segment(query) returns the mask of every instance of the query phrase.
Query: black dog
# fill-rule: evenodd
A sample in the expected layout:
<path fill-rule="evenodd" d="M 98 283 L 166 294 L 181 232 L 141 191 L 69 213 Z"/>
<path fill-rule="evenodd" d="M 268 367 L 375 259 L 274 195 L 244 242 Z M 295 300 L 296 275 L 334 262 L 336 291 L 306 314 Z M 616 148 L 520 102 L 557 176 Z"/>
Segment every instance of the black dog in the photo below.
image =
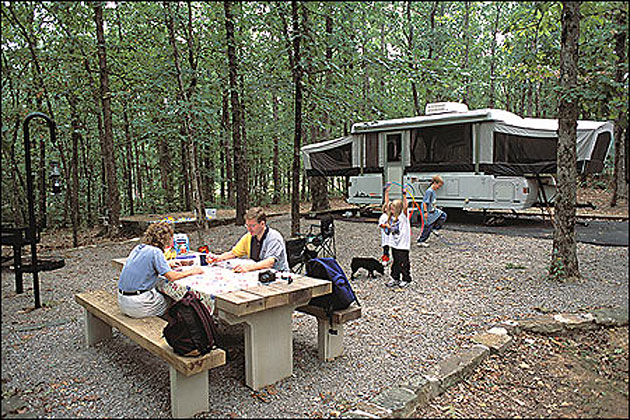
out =
<path fill-rule="evenodd" d="M 363 268 L 367 270 L 370 277 L 374 277 L 376 272 L 384 276 L 384 268 L 381 262 L 374 258 L 370 257 L 353 257 L 351 264 L 351 278 L 354 278 L 355 273 L 357 272 L 359 268 Z"/>

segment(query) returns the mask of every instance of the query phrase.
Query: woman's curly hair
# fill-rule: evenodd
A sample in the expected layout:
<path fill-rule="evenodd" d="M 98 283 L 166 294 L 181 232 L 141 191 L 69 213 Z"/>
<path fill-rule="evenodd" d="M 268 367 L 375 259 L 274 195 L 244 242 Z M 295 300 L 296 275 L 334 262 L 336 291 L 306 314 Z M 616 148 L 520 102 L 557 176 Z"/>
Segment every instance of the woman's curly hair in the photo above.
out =
<path fill-rule="evenodd" d="M 142 242 L 148 245 L 154 246 L 164 251 L 167 241 L 172 241 L 173 236 L 174 232 L 172 225 L 166 222 L 158 222 L 150 225 L 145 232 Z"/>

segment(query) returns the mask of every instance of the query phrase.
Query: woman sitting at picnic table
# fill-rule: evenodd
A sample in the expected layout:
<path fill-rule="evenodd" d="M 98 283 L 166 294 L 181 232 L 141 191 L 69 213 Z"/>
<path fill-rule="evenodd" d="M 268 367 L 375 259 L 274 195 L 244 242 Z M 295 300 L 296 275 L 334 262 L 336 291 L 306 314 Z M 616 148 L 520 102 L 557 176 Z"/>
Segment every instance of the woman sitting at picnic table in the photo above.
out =
<path fill-rule="evenodd" d="M 142 242 L 131 251 L 122 270 L 118 283 L 118 301 L 121 311 L 128 316 L 135 318 L 164 315 L 169 305 L 164 295 L 156 289 L 158 276 L 163 276 L 169 281 L 174 281 L 195 274 L 202 274 L 203 270 L 199 266 L 183 271 L 176 271 L 172 268 L 181 265 L 177 260 L 167 261 L 163 251 L 172 244 L 174 233 L 172 225 L 166 222 L 159 222 L 150 225 L 145 232 Z"/>

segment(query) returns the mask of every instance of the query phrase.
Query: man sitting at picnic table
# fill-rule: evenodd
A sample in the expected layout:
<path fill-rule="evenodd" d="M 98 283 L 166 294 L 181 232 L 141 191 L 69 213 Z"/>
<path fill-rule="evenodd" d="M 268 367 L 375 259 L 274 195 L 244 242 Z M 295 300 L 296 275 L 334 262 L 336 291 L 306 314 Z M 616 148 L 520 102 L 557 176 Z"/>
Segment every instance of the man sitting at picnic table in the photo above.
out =
<path fill-rule="evenodd" d="M 278 271 L 289 271 L 283 236 L 278 231 L 267 226 L 266 221 L 266 215 L 263 209 L 259 207 L 255 207 L 248 210 L 245 217 L 247 231 L 230 251 L 221 254 L 209 260 L 209 263 L 237 258 L 248 258 L 254 261 L 236 265 L 233 270 L 236 272 L 245 272 L 272 268 Z"/>

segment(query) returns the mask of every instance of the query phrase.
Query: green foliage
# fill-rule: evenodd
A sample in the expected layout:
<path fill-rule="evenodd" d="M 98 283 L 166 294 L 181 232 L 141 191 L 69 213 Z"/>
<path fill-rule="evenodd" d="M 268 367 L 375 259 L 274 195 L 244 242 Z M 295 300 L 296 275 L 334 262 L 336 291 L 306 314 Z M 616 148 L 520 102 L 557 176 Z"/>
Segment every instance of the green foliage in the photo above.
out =
<path fill-rule="evenodd" d="M 548 279 L 555 281 L 564 281 L 566 277 L 566 268 L 563 261 L 561 257 L 557 256 L 554 249 L 554 255 L 551 263 L 548 269 Z"/>
<path fill-rule="evenodd" d="M 507 109 L 523 116 L 554 117 L 558 101 L 561 2 L 298 2 L 303 26 L 302 63 L 304 68 L 303 145 L 341 136 L 356 122 L 412 116 L 416 114 L 411 87 L 415 85 L 421 112 L 428 101 L 466 101 L 470 109 L 488 108 L 492 85 L 495 108 Z M 219 206 L 218 190 L 222 181 L 220 152 L 231 155 L 231 134 L 223 125 L 223 96 L 229 94 L 223 2 L 191 2 L 192 31 L 189 35 L 188 2 L 170 3 L 175 28 L 183 85 L 193 92 L 189 100 L 180 98 L 173 55 L 165 22 L 166 11 L 163 2 L 120 2 L 105 3 L 106 41 L 118 184 L 124 216 L 131 208 L 126 190 L 131 175 L 135 212 L 184 210 L 184 185 L 191 177 L 181 171 L 188 152 L 182 148 L 182 123 L 185 112 L 192 114 L 194 139 L 204 183 L 213 178 L 214 208 Z M 3 193 L 2 216 L 11 221 L 24 203 L 24 157 L 21 122 L 30 111 L 52 112 L 58 128 L 58 144 L 46 144 L 46 160 L 61 160 L 65 186 L 69 185 L 73 105 L 79 120 L 79 207 L 93 214 L 82 214 L 82 221 L 107 213 L 99 128 L 100 100 L 93 2 L 3 2 L 0 6 L 2 17 L 2 190 L 17 192 L 13 203 Z M 241 77 L 240 95 L 245 110 L 249 179 L 256 202 L 267 203 L 272 198 L 273 142 L 279 140 L 280 191 L 286 191 L 293 153 L 294 108 L 293 85 L 289 56 L 291 49 L 291 4 L 287 2 L 236 2 L 234 7 L 237 60 Z M 627 31 L 628 5 L 624 2 L 583 2 L 582 9 L 579 68 L 580 119 L 613 119 L 627 114 L 628 84 L 615 82 L 616 60 L 614 35 Z M 49 202 L 52 223 L 68 223 L 67 188 L 62 197 Z M 277 122 L 272 112 L 273 97 L 279 101 Z M 164 190 L 162 171 L 168 172 L 169 191 Z M 626 26 L 616 23 L 618 13 L 625 14 Z M 326 17 L 332 18 L 332 33 L 326 33 Z M 34 152 L 34 168 L 39 171 L 39 154 Z M 39 127 L 32 134 L 45 137 L 47 132 Z M 628 72 L 627 60 L 621 64 L 622 75 Z M 125 130 L 125 113 L 129 120 L 129 138 Z M 496 32 L 496 51 L 491 53 Z M 493 84 L 490 75 L 491 65 L 494 69 Z M 160 159 L 160 147 L 167 156 Z"/>

